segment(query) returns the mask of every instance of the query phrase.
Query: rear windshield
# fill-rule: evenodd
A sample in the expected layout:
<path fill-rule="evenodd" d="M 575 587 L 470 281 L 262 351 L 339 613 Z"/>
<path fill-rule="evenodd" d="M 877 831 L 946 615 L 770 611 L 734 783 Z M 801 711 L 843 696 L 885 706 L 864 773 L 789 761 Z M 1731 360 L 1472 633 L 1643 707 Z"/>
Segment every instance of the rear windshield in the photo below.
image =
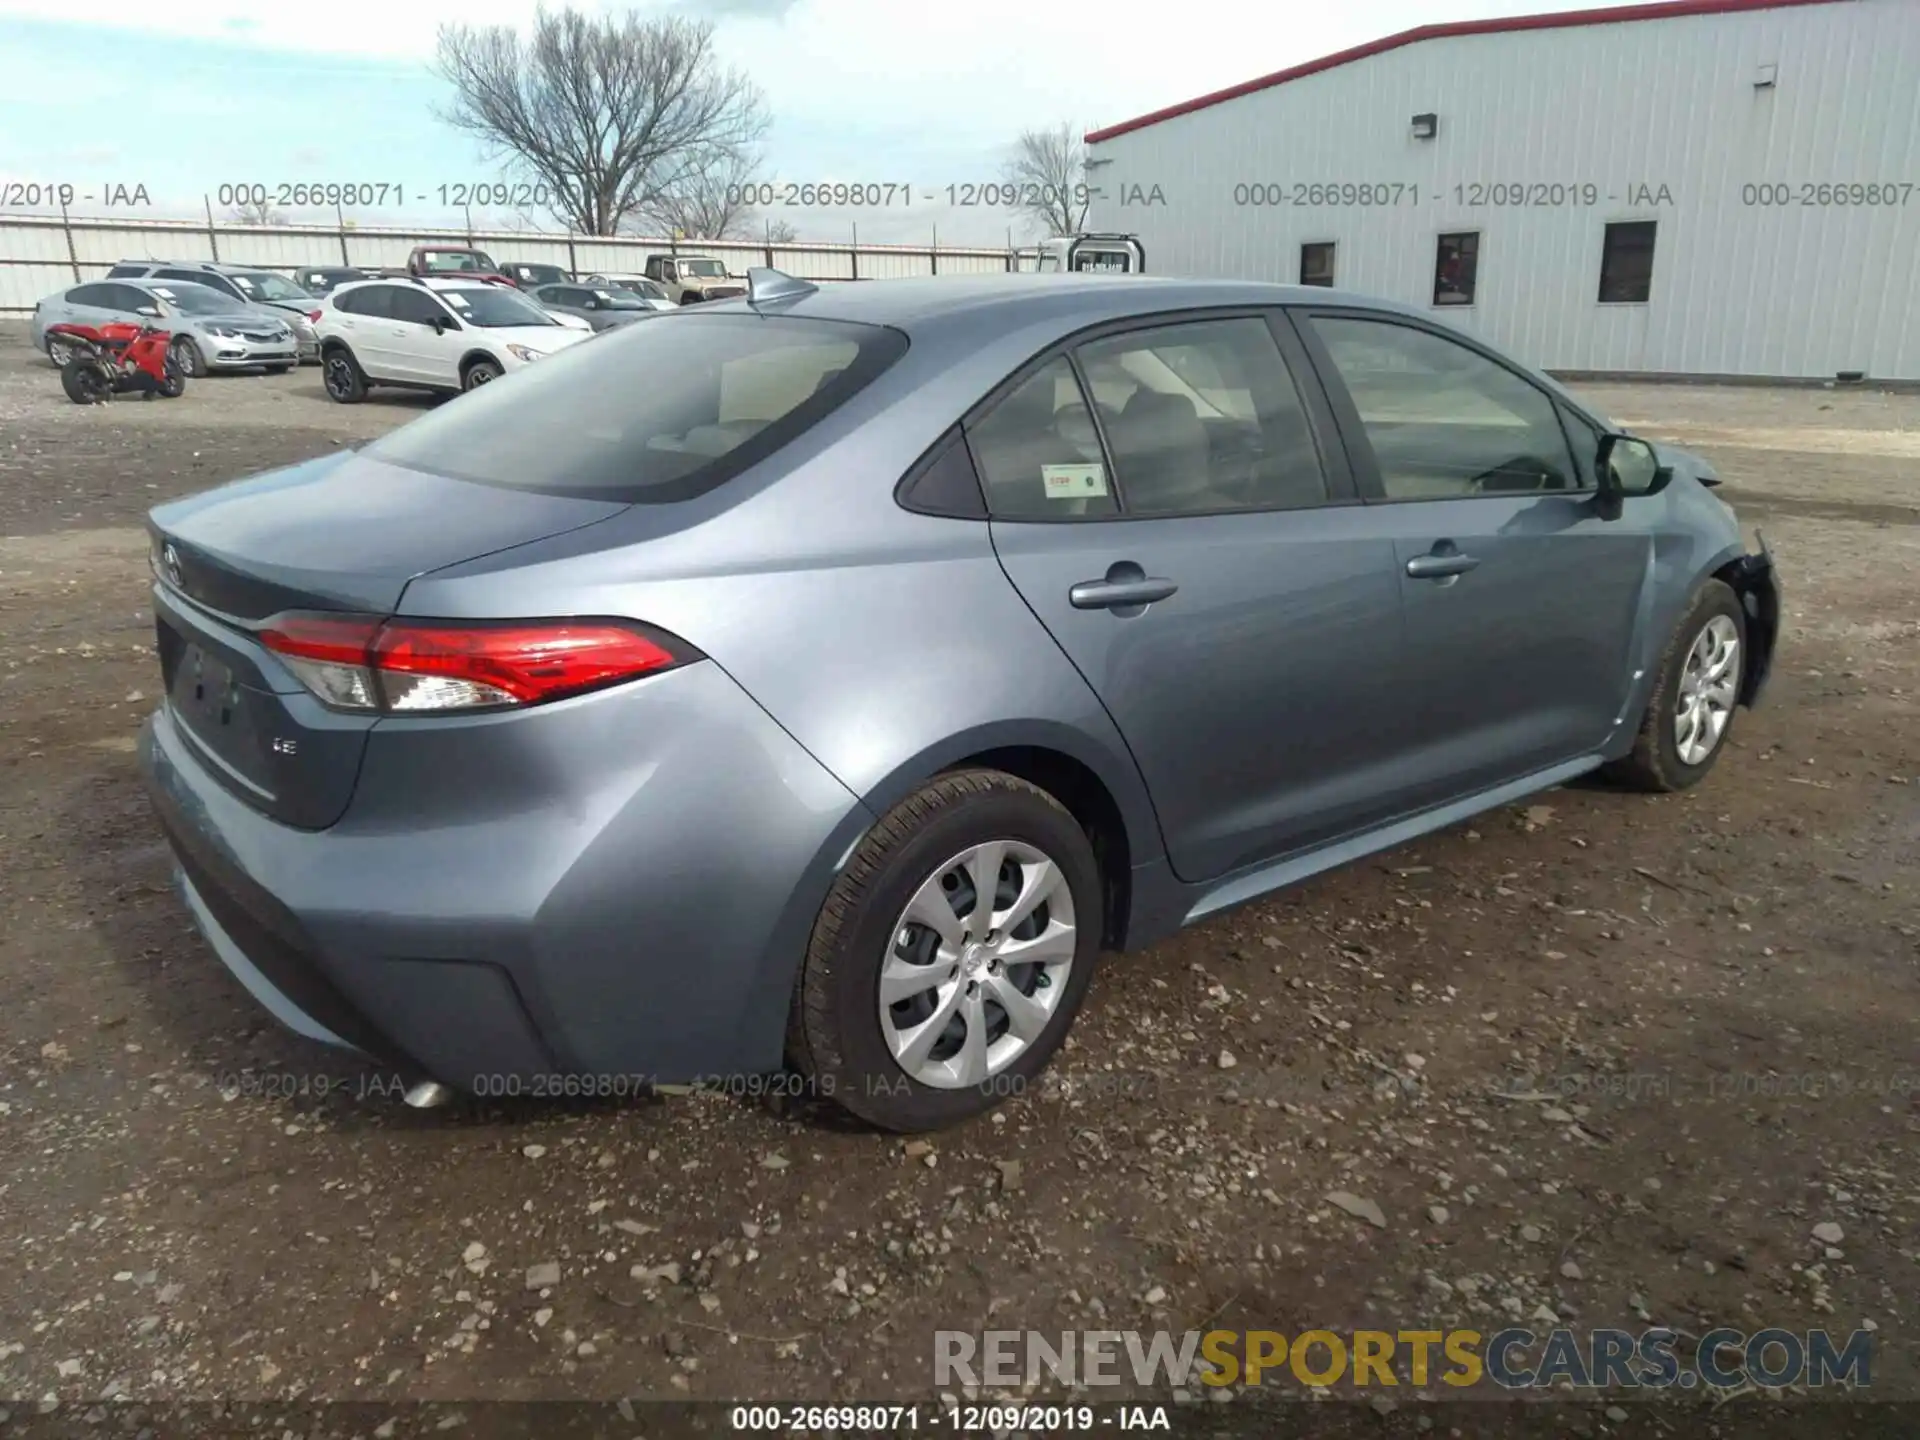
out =
<path fill-rule="evenodd" d="M 362 452 L 381 460 L 484 484 L 627 503 L 669 503 L 703 494 L 794 440 L 872 381 L 907 350 L 906 336 L 884 327 L 790 317 L 688 314 L 680 324 L 621 326 L 478 388 L 395 430 Z"/>

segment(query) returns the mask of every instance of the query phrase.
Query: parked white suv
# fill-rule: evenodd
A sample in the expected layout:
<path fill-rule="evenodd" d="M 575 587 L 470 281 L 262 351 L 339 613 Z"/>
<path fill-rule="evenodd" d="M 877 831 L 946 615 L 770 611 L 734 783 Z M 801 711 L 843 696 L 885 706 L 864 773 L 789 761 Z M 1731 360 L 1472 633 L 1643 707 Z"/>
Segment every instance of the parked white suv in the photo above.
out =
<path fill-rule="evenodd" d="M 564 324 L 515 289 L 455 278 L 375 280 L 342 285 L 319 301 L 318 331 L 326 392 L 338 403 L 357 403 L 374 384 L 453 392 L 471 389 L 592 336 L 593 331 Z"/>

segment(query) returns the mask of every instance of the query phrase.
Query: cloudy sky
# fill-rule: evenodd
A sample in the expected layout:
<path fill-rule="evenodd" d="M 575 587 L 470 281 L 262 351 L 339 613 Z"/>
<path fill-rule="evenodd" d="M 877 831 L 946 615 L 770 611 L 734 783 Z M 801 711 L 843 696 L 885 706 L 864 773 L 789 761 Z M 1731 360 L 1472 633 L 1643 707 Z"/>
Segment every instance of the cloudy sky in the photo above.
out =
<path fill-rule="evenodd" d="M 893 182 L 913 187 L 913 204 L 864 211 L 773 209 L 805 238 L 894 241 L 1004 245 L 1013 217 L 1002 211 L 944 204 L 946 186 L 993 180 L 1019 131 L 1068 121 L 1084 131 L 1424 23 L 1591 7 L 1593 0 L 1347 0 L 1338 4 L 1217 2 L 1186 7 L 1132 0 L 660 0 L 637 8 L 712 18 L 719 52 L 763 89 L 773 121 L 763 175 L 780 181 Z M 357 217 L 366 225 L 444 223 L 439 186 L 503 179 L 511 172 L 435 116 L 448 97 L 428 65 L 441 22 L 527 24 L 535 0 L 329 0 L 325 5 L 206 0 L 0 0 L 0 182 L 72 183 L 81 195 L 144 185 L 153 208 L 119 213 L 194 214 L 222 184 L 373 181 L 404 187 L 406 206 Z"/>

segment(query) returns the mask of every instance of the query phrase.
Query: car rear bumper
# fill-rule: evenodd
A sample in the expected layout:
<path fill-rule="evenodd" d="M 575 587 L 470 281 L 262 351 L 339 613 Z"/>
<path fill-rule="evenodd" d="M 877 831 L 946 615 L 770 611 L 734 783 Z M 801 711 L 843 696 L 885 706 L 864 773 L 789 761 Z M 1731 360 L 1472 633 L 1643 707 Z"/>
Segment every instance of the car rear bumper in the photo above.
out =
<path fill-rule="evenodd" d="M 370 738 L 354 800 L 341 822 L 324 831 L 295 830 L 254 809 L 218 780 L 173 712 L 164 707 L 144 726 L 138 754 L 154 805 L 179 867 L 184 900 L 217 955 L 263 1006 L 294 1031 L 464 1091 L 527 1093 L 561 1076 L 607 1093 L 778 1068 L 795 969 L 838 862 L 870 821 L 866 811 L 720 670 L 705 663 L 529 713 L 381 723 Z"/>

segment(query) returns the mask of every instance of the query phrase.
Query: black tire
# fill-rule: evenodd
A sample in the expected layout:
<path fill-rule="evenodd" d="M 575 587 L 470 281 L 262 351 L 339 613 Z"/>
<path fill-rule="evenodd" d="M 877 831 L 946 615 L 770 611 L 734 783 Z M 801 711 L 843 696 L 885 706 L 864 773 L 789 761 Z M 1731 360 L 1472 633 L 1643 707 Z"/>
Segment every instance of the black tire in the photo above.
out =
<path fill-rule="evenodd" d="M 185 391 L 187 384 L 187 378 L 180 368 L 173 353 L 170 348 L 164 366 L 164 378 L 155 392 L 162 398 L 170 399 L 180 397 Z"/>
<path fill-rule="evenodd" d="M 341 345 L 326 352 L 323 357 L 323 384 L 329 397 L 337 403 L 348 404 L 358 403 L 365 399 L 368 387 L 367 379 L 350 350 Z"/>
<path fill-rule="evenodd" d="M 189 337 L 181 336 L 173 341 L 169 353 L 177 358 L 178 367 L 183 375 L 189 378 L 199 378 L 205 376 L 207 369 L 205 359 L 197 343 Z"/>
<path fill-rule="evenodd" d="M 469 391 L 475 389 L 501 377 L 504 372 L 499 362 L 488 358 L 480 358 L 469 362 L 461 371 L 462 391 Z"/>
<path fill-rule="evenodd" d="M 293 367 L 288 364 L 274 364 L 263 367 L 268 375 L 282 375 L 288 373 Z"/>
<path fill-rule="evenodd" d="M 1747 652 L 1747 632 L 1744 613 L 1737 594 L 1721 580 L 1710 579 L 1699 588 L 1668 642 L 1631 754 L 1602 768 L 1602 777 L 1623 787 L 1653 793 L 1668 793 L 1690 788 L 1707 775 L 1725 750 L 1739 709 L 1737 701 L 1730 709 L 1725 727 L 1705 757 L 1695 764 L 1682 759 L 1675 730 L 1678 703 L 1693 646 L 1716 616 L 1731 620 L 1738 638 L 1736 694 L 1744 687 Z"/>
<path fill-rule="evenodd" d="M 88 354 L 75 353 L 62 368 L 61 375 L 63 389 L 70 400 L 77 404 L 86 405 L 102 404 L 112 400 L 114 382 L 103 366 Z"/>
<path fill-rule="evenodd" d="M 1062 1042 L 1085 996 L 1100 948 L 1103 890 L 1099 868 L 1086 833 L 1057 800 L 1024 780 L 984 768 L 939 776 L 895 807 L 868 832 L 843 870 L 817 919 L 790 1009 L 787 1045 L 789 1063 L 806 1080 L 808 1093 L 832 1099 L 849 1112 L 881 1129 L 907 1133 L 943 1128 L 983 1113 L 1007 1097 L 1027 1090 Z M 1075 949 L 1061 998 L 1047 1027 L 987 1083 L 956 1089 L 925 1085 L 907 1075 L 890 1050 L 881 1026 L 878 985 L 881 966 L 892 950 L 895 924 L 917 889 L 956 854 L 993 839 L 1010 839 L 1036 847 L 1059 865 L 1071 896 L 1076 923 Z"/>

